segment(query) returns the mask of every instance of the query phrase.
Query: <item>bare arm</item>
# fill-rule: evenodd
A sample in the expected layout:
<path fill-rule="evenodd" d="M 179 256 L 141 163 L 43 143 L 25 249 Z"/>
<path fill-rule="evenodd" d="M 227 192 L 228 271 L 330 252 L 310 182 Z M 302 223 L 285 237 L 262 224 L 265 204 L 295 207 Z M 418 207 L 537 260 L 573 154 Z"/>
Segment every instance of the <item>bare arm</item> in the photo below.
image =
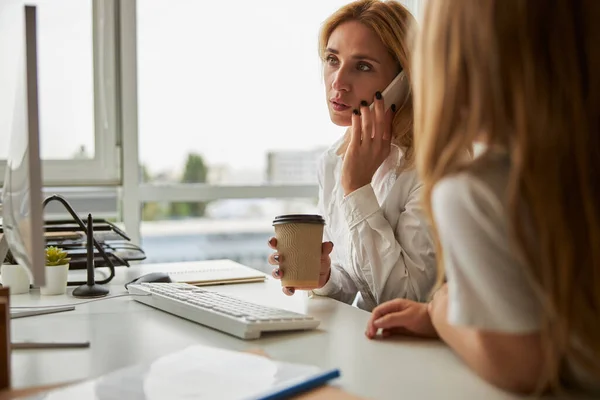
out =
<path fill-rule="evenodd" d="M 530 393 L 536 390 L 542 373 L 543 355 L 541 348 L 540 333 L 522 334 L 513 334 L 490 332 L 471 328 L 449 325 L 447 316 L 448 302 L 447 288 L 445 284 L 436 294 L 433 300 L 429 305 L 429 313 L 433 324 L 440 338 L 450 346 L 467 365 L 486 381 L 505 390 L 522 393 Z"/>

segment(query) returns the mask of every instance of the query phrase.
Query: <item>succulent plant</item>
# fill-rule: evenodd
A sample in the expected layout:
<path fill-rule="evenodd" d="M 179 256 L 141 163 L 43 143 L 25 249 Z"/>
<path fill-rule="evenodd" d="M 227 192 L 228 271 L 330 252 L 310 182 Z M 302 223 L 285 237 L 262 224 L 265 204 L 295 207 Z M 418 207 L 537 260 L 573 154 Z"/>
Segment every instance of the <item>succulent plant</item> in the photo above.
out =
<path fill-rule="evenodd" d="M 48 246 L 46 249 L 46 266 L 56 266 L 68 264 L 70 262 L 70 258 L 67 257 L 68 254 L 60 248 L 53 246 Z"/>

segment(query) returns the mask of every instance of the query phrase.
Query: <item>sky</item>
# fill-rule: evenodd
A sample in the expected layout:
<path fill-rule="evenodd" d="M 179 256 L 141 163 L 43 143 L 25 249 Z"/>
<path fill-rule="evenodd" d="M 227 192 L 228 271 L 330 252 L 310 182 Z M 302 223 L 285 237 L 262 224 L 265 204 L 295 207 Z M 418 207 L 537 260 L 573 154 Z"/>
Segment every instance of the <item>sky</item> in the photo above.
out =
<path fill-rule="evenodd" d="M 327 146 L 344 132 L 329 121 L 317 48 L 318 33 L 321 23 L 347 0 L 264 0 L 258 1 L 236 0 L 218 1 L 184 0 L 138 0 L 138 109 L 140 160 L 153 173 L 181 169 L 189 151 L 201 154 L 209 165 L 224 165 L 237 170 L 265 170 L 267 151 L 312 149 Z M 91 0 L 36 0 L 27 2 L 38 4 L 41 147 L 42 158 L 71 158 L 83 144 L 89 154 L 94 155 L 94 114 L 92 65 Z M 0 141 L 5 142 L 10 130 L 13 78 L 18 71 L 17 57 L 2 57 L 0 73 Z M 21 27 L 7 6 L 22 0 L 0 0 L 0 55 L 17 54 L 17 36 Z M 0 158 L 6 158 L 7 146 L 0 146 Z"/>

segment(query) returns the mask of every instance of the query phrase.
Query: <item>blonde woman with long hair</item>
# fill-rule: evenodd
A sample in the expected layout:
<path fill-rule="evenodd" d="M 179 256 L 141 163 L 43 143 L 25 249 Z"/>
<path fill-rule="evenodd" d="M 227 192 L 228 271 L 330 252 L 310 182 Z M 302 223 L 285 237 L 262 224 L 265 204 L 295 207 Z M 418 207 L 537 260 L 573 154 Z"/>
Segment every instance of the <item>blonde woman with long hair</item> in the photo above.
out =
<path fill-rule="evenodd" d="M 407 36 L 414 24 L 414 17 L 397 1 L 361 0 L 345 5 L 324 22 L 320 35 L 319 52 L 322 59 L 327 104 L 332 122 L 337 125 L 349 127 L 347 134 L 336 141 L 320 160 L 318 175 L 319 183 L 319 207 L 326 221 L 320 282 L 317 288 L 282 288 L 289 296 L 297 289 L 313 290 L 316 294 L 331 297 L 350 304 L 357 298 L 358 307 L 368 310 L 387 300 L 399 297 L 425 301 L 435 281 L 435 260 L 433 240 L 421 205 L 422 185 L 414 169 L 412 96 L 410 87 L 411 59 Z M 404 74 L 404 97 L 386 113 L 381 93 L 400 72 Z M 285 267 L 285 259 L 276 252 L 269 257 L 270 264 L 283 266 L 273 271 L 274 278 L 281 278 Z M 269 245 L 276 250 L 276 238 L 271 238 Z M 374 101 L 373 113 L 368 107 Z"/>
<path fill-rule="evenodd" d="M 552 2 L 512 0 L 428 0 L 422 34 L 418 41 L 414 72 L 417 164 L 424 183 L 425 202 L 439 241 L 439 288 L 428 305 L 397 300 L 374 309 L 366 334 L 373 339 L 380 327 L 384 336 L 401 333 L 442 338 L 480 377 L 502 388 L 519 392 L 541 392 L 550 389 L 586 389 L 600 395 L 600 27 L 600 3 L 596 0 L 557 0 Z M 484 153 L 471 162 L 462 162 L 459 154 L 476 141 L 484 145 Z"/>

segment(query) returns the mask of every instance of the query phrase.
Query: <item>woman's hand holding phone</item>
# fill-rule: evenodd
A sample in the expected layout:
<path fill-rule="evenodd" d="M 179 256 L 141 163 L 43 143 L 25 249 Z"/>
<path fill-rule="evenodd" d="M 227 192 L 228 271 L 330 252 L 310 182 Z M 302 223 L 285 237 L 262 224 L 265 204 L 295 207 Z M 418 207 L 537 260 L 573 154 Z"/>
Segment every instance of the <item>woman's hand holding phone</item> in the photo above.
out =
<path fill-rule="evenodd" d="M 344 195 L 348 195 L 358 189 L 370 183 L 376 171 L 390 153 L 391 149 L 392 122 L 395 109 L 395 104 L 386 112 L 382 95 L 378 91 L 375 96 L 373 110 L 371 111 L 366 101 L 361 102 L 360 110 L 354 110 L 352 118 L 351 139 L 345 154 L 342 169 L 341 183 L 344 190 Z"/>

